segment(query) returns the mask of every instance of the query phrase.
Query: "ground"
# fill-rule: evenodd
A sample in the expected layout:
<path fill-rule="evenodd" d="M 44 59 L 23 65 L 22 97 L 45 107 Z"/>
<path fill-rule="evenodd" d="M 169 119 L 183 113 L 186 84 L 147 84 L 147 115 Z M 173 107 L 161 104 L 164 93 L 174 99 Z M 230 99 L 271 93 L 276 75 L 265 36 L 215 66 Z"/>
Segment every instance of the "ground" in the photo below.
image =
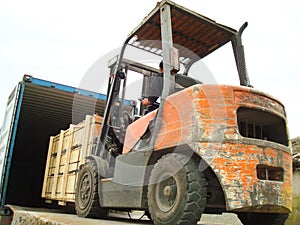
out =
<path fill-rule="evenodd" d="M 73 224 L 80 225 L 148 225 L 154 224 L 145 216 L 143 216 L 143 212 L 134 212 L 130 214 L 130 218 L 127 213 L 120 213 L 112 212 L 109 214 L 109 218 L 104 220 L 80 218 L 76 215 L 72 214 L 66 214 L 60 211 L 55 210 L 26 208 L 25 207 L 11 206 L 14 212 L 14 216 L 11 224 L 14 225 L 75 225 Z M 198 222 L 199 225 L 242 225 L 234 214 L 211 215 L 203 214 L 201 221 Z"/>

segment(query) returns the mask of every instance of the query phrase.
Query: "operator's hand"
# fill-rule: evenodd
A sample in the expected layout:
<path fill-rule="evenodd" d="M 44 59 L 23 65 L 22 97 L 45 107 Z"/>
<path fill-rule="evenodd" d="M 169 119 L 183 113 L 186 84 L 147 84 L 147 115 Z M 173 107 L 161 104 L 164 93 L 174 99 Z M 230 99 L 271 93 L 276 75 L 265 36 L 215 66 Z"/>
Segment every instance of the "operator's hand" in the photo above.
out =
<path fill-rule="evenodd" d="M 141 102 L 143 106 L 151 105 L 152 104 L 151 100 L 150 102 L 148 98 L 144 98 Z"/>

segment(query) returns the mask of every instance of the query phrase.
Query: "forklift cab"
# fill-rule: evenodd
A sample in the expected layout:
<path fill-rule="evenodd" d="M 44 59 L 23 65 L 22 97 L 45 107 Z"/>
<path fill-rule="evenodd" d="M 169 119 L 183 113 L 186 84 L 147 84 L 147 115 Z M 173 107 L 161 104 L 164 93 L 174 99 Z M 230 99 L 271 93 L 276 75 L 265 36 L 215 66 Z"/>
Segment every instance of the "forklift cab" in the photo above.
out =
<path fill-rule="evenodd" d="M 112 107 L 109 117 L 108 124 L 112 132 L 108 132 L 110 136 L 114 136 L 113 139 L 117 139 L 119 144 L 118 148 L 122 148 L 122 142 L 123 144 L 128 125 L 146 115 L 149 111 L 148 107 L 141 104 L 141 100 L 148 97 L 152 80 L 160 70 L 148 65 L 127 59 L 123 59 L 121 66 L 116 76 L 118 76 L 118 83 L 114 89 L 116 93 Z M 184 89 L 195 84 L 201 84 L 202 82 L 196 79 L 178 73 L 173 75 L 175 79 L 174 82 L 174 88 L 173 93 Z M 109 61 L 108 66 L 112 73 L 117 63 L 118 55 Z M 115 74 L 109 78 L 109 84 L 111 84 Z M 129 100 L 130 105 L 124 103 Z M 119 150 L 117 150 L 118 154 L 123 152 Z M 158 113 L 156 109 L 155 114 Z"/>

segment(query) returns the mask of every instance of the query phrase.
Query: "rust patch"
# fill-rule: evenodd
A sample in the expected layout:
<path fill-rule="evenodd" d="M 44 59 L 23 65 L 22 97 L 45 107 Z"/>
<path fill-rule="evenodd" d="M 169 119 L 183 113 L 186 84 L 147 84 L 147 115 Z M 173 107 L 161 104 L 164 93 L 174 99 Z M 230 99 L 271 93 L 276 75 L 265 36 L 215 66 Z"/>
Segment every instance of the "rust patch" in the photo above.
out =
<path fill-rule="evenodd" d="M 257 93 L 241 91 L 234 91 L 235 99 L 235 101 L 243 105 L 244 104 L 249 106 L 254 105 L 252 106 L 257 106 L 262 107 L 268 109 L 272 111 L 278 112 L 283 115 L 285 115 L 284 108 L 282 104 L 275 100 L 265 96 L 263 96 Z"/>
<path fill-rule="evenodd" d="M 198 154 L 207 161 L 218 177 L 227 198 L 227 210 L 246 209 L 247 207 L 250 211 L 252 207 L 261 206 L 261 212 L 265 211 L 269 212 L 270 208 L 263 208 L 264 205 L 282 206 L 281 212 L 291 210 L 292 197 L 291 196 L 292 191 L 291 184 L 292 180 L 291 157 L 287 152 L 283 153 L 278 149 L 269 148 L 265 149 L 255 146 L 250 146 L 243 144 L 223 143 L 221 147 L 218 149 L 213 150 L 208 147 L 210 143 L 198 143 Z M 272 166 L 282 167 L 284 171 L 284 181 L 282 182 L 266 180 L 259 180 L 257 177 L 256 165 L 261 164 Z M 281 161 L 277 159 L 281 157 Z"/>

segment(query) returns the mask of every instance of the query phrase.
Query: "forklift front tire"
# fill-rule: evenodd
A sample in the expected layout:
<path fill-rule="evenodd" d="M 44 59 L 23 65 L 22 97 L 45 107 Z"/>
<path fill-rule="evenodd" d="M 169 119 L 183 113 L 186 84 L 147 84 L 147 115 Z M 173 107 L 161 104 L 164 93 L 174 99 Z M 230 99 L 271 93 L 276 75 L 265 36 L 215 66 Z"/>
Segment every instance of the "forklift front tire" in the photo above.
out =
<path fill-rule="evenodd" d="M 164 156 L 156 163 L 151 173 L 149 186 L 148 187 L 148 201 L 149 211 L 155 224 L 164 225 L 173 225 L 177 224 L 194 225 L 198 222 L 205 208 L 207 191 L 207 182 L 202 171 L 199 171 L 197 161 L 193 158 L 180 154 L 171 153 Z"/>
<path fill-rule="evenodd" d="M 76 214 L 81 217 L 100 218 L 104 218 L 107 214 L 107 209 L 101 207 L 99 202 L 98 187 L 98 171 L 96 162 L 92 160 L 86 162 L 79 171 L 77 182 L 75 198 L 75 206 Z"/>

